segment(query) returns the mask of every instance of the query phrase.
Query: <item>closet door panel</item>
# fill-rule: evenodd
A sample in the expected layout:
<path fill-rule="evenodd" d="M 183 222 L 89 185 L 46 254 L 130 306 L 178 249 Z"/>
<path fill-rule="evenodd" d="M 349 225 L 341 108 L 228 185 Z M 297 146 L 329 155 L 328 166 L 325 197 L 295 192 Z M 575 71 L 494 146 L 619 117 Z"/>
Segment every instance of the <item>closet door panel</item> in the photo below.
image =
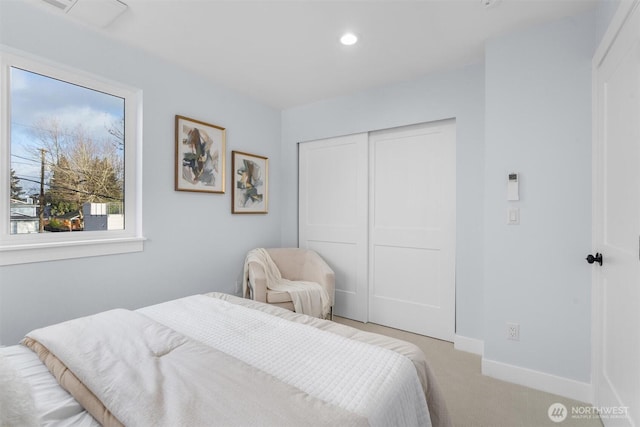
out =
<path fill-rule="evenodd" d="M 361 321 L 367 321 L 367 199 L 368 177 L 367 133 L 302 143 L 299 147 L 299 247 L 313 249 L 325 259 L 335 272 L 336 278 L 336 297 L 333 314 Z"/>
<path fill-rule="evenodd" d="M 446 340 L 453 341 L 455 316 L 455 122 L 445 121 L 370 133 L 370 212 L 369 263 L 370 279 L 369 302 L 369 321 Z"/>

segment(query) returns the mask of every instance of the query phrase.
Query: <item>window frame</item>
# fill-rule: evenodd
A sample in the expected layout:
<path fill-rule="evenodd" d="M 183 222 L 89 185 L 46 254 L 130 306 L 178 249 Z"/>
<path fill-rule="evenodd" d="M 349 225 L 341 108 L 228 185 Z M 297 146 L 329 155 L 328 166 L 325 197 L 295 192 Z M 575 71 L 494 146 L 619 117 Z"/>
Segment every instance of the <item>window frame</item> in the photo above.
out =
<path fill-rule="evenodd" d="M 144 239 L 142 231 L 142 91 L 138 89 L 80 70 L 59 64 L 18 51 L 8 49 L 0 46 L 0 166 L 0 246 L 0 266 L 47 261 L 136 252 L 142 251 Z M 11 67 L 19 68 L 123 98 L 125 103 L 125 145 L 124 149 L 125 177 L 124 189 L 125 223 L 125 230 L 113 230 L 54 233 L 11 234 L 10 229 L 11 112 L 10 71 Z"/>

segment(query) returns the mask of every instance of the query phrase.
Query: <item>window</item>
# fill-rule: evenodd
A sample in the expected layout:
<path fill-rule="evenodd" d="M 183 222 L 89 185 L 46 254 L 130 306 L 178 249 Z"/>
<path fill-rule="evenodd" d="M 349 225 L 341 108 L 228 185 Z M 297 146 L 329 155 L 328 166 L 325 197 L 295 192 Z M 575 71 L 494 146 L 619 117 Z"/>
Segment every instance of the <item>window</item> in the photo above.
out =
<path fill-rule="evenodd" d="M 142 250 L 140 174 L 141 170 L 141 92 L 88 74 L 21 55 L 2 52 L 0 97 L 2 104 L 0 158 L 3 166 L 0 181 L 0 265 L 138 251 Z"/>

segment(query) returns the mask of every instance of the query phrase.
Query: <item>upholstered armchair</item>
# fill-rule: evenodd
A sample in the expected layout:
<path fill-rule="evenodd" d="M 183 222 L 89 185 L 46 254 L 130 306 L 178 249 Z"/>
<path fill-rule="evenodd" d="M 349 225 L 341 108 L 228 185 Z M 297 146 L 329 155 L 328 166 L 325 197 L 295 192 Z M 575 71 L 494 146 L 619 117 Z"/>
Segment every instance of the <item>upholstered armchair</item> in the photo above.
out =
<path fill-rule="evenodd" d="M 267 252 L 278 268 L 283 278 L 295 281 L 308 281 L 315 282 L 323 286 L 329 295 L 331 308 L 335 300 L 335 274 L 325 261 L 314 251 L 300 248 L 266 248 Z M 254 300 L 267 303 L 294 311 L 294 307 L 291 297 L 288 292 L 280 292 L 267 289 L 266 275 L 263 267 L 259 263 L 249 262 L 248 269 L 249 285 L 251 289 L 251 296 Z"/>

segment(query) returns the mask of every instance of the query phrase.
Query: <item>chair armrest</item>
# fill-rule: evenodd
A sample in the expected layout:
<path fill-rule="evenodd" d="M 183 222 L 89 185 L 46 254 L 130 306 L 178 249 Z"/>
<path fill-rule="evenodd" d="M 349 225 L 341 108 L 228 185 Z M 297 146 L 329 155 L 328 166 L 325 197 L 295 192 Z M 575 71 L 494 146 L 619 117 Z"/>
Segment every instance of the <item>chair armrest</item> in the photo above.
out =
<path fill-rule="evenodd" d="M 325 288 L 330 298 L 330 305 L 333 306 L 335 298 L 335 273 L 324 260 L 324 259 L 314 252 L 307 253 L 308 259 L 304 266 L 303 276 L 305 280 L 316 282 Z"/>
<path fill-rule="evenodd" d="M 267 302 L 266 296 L 267 292 L 266 274 L 263 268 L 259 264 L 255 263 L 249 263 L 248 269 L 249 271 L 249 282 L 252 289 L 253 300 L 265 303 Z"/>

